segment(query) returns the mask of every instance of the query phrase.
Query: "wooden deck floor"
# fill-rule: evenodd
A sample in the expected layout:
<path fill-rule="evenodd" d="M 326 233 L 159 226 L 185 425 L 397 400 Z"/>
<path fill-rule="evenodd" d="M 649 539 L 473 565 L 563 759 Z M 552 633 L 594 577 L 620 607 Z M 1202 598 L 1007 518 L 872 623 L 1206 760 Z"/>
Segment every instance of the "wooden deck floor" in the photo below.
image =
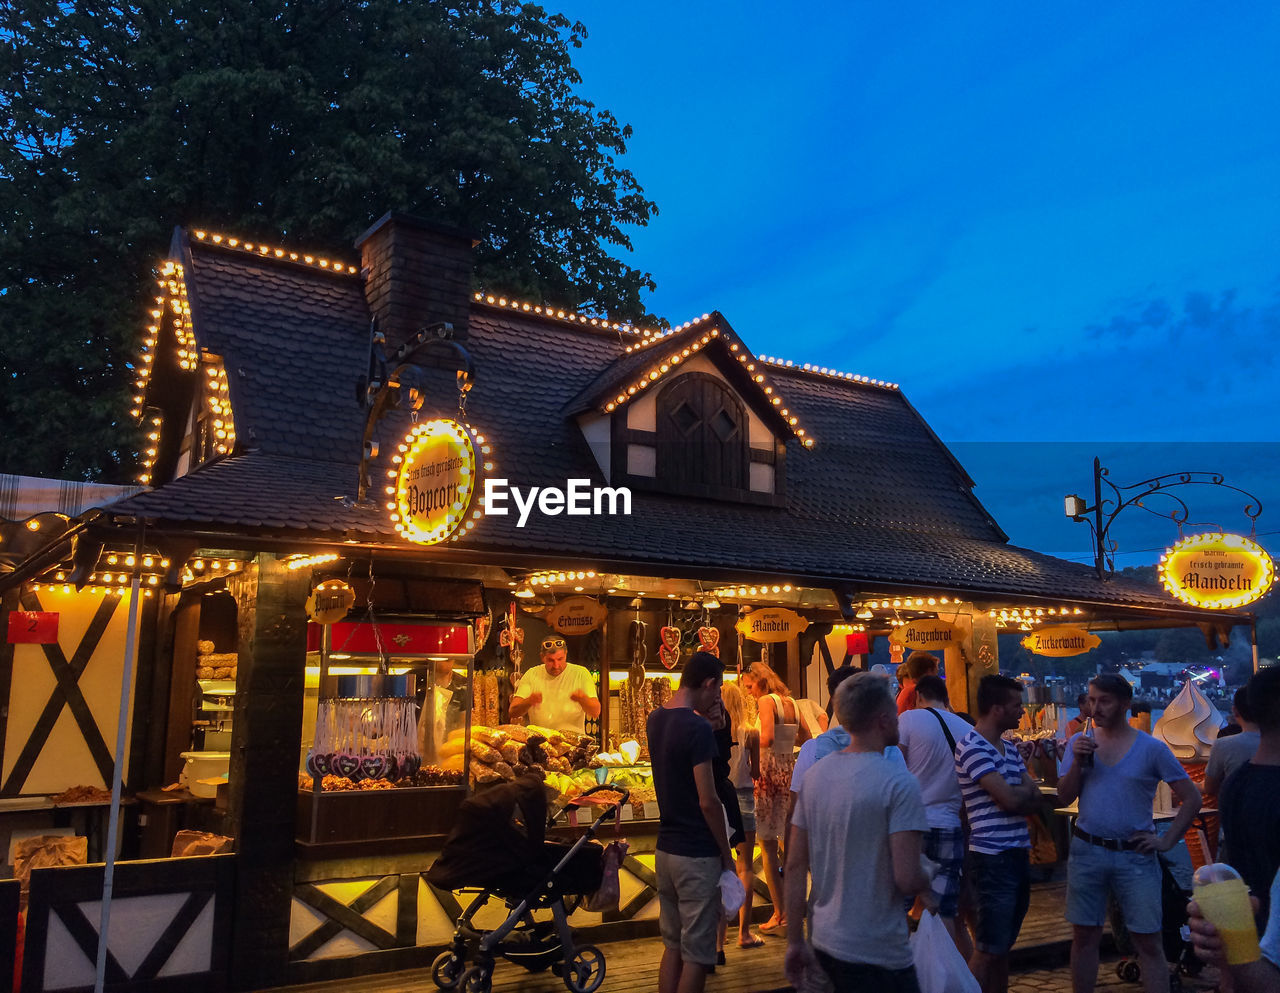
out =
<path fill-rule="evenodd" d="M 1031 906 L 1014 950 L 1014 969 L 1063 965 L 1070 940 L 1070 927 L 1062 916 L 1065 904 L 1065 881 L 1051 881 L 1034 885 Z M 730 930 L 726 952 L 727 963 L 706 981 L 708 993 L 763 993 L 790 989 L 782 971 L 786 940 L 782 934 L 767 937 L 765 946 L 753 949 L 739 949 L 736 945 L 736 930 Z M 655 937 L 601 944 L 608 965 L 601 993 L 637 993 L 657 989 L 657 970 L 662 951 L 661 940 Z M 428 970 L 417 969 L 288 987 L 289 993 L 428 993 L 434 989 Z M 548 972 L 532 973 L 508 962 L 499 961 L 493 974 L 493 989 L 499 993 L 557 993 L 566 989 L 562 981 Z"/>

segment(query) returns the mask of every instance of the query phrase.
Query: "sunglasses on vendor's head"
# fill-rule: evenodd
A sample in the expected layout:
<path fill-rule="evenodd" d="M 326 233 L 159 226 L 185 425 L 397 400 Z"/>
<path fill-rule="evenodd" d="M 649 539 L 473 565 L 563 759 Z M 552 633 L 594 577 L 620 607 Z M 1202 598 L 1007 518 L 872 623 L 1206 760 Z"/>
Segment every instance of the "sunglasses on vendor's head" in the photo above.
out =
<path fill-rule="evenodd" d="M 566 641 L 562 638 L 548 638 L 543 641 L 540 649 L 544 652 L 552 652 L 566 647 Z"/>

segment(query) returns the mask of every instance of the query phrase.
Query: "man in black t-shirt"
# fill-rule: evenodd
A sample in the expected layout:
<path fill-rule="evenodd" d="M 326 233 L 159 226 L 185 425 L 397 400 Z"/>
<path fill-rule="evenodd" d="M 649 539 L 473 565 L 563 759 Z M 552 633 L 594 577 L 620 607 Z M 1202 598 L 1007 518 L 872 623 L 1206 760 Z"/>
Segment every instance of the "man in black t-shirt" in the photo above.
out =
<path fill-rule="evenodd" d="M 724 809 L 716 793 L 712 763 L 718 752 L 710 723 L 696 711 L 707 712 L 719 694 L 724 666 L 716 656 L 699 651 L 685 665 L 678 689 L 666 705 L 648 715 L 647 734 L 660 817 L 655 868 L 660 910 L 660 929 L 665 946 L 659 973 L 659 993 L 702 993 L 707 970 L 715 965 L 717 928 L 720 915 L 719 878 L 733 863 L 726 830 Z"/>
<path fill-rule="evenodd" d="M 1280 793 L 1280 665 L 1272 665 L 1256 672 L 1247 685 L 1247 704 L 1259 729 L 1260 743 L 1252 759 L 1229 776 L 1222 788 L 1219 799 L 1220 814 L 1229 859 L 1260 902 L 1259 921 L 1266 921 L 1268 912 L 1268 896 L 1280 862 L 1280 806 L 1275 802 Z"/>

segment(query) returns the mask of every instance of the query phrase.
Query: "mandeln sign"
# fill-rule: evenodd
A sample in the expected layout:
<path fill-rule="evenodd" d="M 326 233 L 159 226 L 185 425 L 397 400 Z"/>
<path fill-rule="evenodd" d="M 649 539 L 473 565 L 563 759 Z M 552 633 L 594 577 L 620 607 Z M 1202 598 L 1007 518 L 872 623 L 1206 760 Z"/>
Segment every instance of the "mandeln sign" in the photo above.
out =
<path fill-rule="evenodd" d="M 1213 532 L 1185 537 L 1168 549 L 1162 557 L 1159 566 L 1160 577 L 1168 593 L 1189 604 L 1206 609 L 1228 609 L 1241 607 L 1256 600 L 1267 593 L 1274 579 L 1274 565 L 1268 553 L 1251 539 L 1235 534 Z"/>

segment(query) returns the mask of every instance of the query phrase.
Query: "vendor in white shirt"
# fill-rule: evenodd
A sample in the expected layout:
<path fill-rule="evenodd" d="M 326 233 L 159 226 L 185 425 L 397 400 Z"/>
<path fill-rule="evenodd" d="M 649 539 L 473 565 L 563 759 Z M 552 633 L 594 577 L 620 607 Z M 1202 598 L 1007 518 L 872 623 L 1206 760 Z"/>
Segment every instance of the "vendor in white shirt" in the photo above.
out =
<path fill-rule="evenodd" d="M 563 731 L 584 732 L 586 717 L 597 718 L 601 710 L 594 679 L 585 667 L 568 663 L 565 639 L 557 636 L 550 636 L 541 643 L 540 664 L 524 673 L 508 705 L 511 720 L 527 715 L 528 723 Z"/>

